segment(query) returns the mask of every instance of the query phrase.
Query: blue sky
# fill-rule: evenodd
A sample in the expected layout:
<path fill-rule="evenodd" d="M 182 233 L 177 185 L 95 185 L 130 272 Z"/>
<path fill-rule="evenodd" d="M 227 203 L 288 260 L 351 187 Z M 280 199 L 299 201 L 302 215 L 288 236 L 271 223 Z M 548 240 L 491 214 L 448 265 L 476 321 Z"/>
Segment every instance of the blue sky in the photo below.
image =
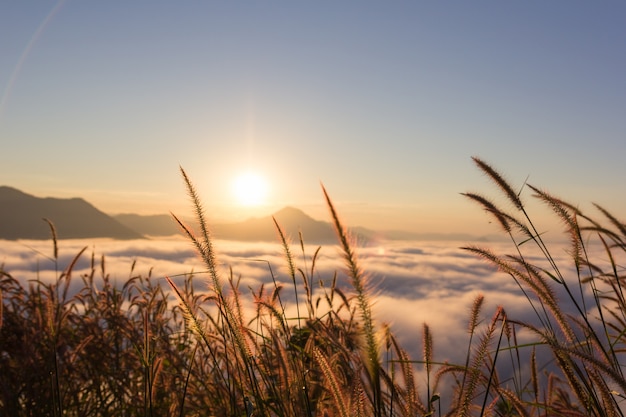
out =
<path fill-rule="evenodd" d="M 79 2 L 70 0 L 63 2 L 1 2 L 0 9 L 0 137 L 3 159 L 0 169 L 0 182 L 39 196 L 84 197 L 106 212 L 179 213 L 187 210 L 187 202 L 177 166 L 188 170 L 215 221 L 268 214 L 285 205 L 297 205 L 316 217 L 325 216 L 319 184 L 322 180 L 348 223 L 375 227 L 433 231 L 480 230 L 487 222 L 482 212 L 458 195 L 465 190 L 492 190 L 473 166 L 470 157 L 476 154 L 495 165 L 517 186 L 527 180 L 584 207 L 593 200 L 618 213 L 626 211 L 623 189 L 626 173 L 626 5 L 618 2 L 365 2 Z M 269 192 L 262 207 L 243 208 L 234 200 L 231 183 L 238 174 L 251 170 L 267 178 Z"/>

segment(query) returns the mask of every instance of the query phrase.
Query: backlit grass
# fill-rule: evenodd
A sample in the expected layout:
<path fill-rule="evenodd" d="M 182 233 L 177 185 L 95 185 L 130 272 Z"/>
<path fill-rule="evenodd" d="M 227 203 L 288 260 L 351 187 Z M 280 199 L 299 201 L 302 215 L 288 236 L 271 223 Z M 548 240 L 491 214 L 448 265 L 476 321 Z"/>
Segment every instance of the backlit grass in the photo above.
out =
<path fill-rule="evenodd" d="M 267 284 L 254 288 L 242 288 L 236 265 L 221 265 L 199 196 L 187 174 L 181 170 L 197 222 L 191 226 L 174 217 L 204 263 L 204 271 L 168 277 L 165 281 L 132 273 L 126 283 L 114 285 L 106 270 L 105 258 L 91 258 L 90 272 L 77 276 L 73 271 L 77 260 L 85 255 L 85 248 L 67 265 L 58 265 L 57 280 L 49 285 L 40 280 L 25 282 L 0 268 L 0 416 L 436 416 L 443 415 L 544 416 L 621 416 L 626 382 L 622 371 L 626 324 L 626 300 L 622 289 L 626 226 L 604 208 L 597 206 L 599 219 L 530 184 L 518 194 L 491 165 L 475 157 L 478 168 L 499 188 L 506 203 L 499 204 L 479 193 L 464 194 L 491 215 L 511 241 L 511 253 L 495 253 L 487 247 L 471 246 L 464 248 L 498 267 L 504 280 L 514 280 L 533 314 L 533 320 L 522 321 L 508 314 L 505 305 L 486 312 L 482 295 L 467 310 L 468 334 L 458 340 L 459 350 L 465 352 L 462 363 L 450 363 L 438 357 L 434 334 L 447 332 L 426 324 L 415 330 L 422 342 L 420 357 L 409 357 L 407 347 L 401 346 L 391 327 L 377 320 L 371 305 L 377 297 L 359 260 L 358 252 L 326 190 L 322 190 L 336 233 L 345 268 L 321 279 L 315 267 L 319 250 L 307 254 L 302 236 L 292 242 L 275 220 L 277 241 L 281 244 L 290 284 L 285 287 L 276 276 L 277 265 L 267 264 Z M 523 200 L 529 192 L 553 211 L 569 241 L 569 265 L 558 265 Z M 50 222 L 54 261 L 58 263 L 56 231 Z M 603 256 L 590 258 L 589 245 L 601 245 Z"/>

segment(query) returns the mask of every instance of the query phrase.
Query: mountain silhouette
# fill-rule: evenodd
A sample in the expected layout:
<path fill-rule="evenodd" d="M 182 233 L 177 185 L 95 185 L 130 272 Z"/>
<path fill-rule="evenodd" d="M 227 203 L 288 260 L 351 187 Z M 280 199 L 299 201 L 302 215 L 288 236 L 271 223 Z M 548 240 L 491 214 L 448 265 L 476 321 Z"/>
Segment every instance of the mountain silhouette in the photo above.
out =
<path fill-rule="evenodd" d="M 182 233 L 170 215 L 148 215 L 128 214 L 106 215 L 82 198 L 61 199 L 57 198 L 38 198 L 8 186 L 0 186 L 0 239 L 50 239 L 50 229 L 42 219 L 47 218 L 54 224 L 59 238 L 88 238 L 105 237 L 117 239 L 129 239 L 177 235 Z M 335 244 L 337 240 L 333 225 L 329 222 L 315 220 L 299 209 L 292 207 L 285 207 L 272 215 L 258 218 L 251 218 L 237 223 L 208 224 L 214 238 L 227 240 L 279 242 L 278 232 L 272 219 L 274 217 L 286 235 L 294 242 L 298 242 L 300 232 L 305 243 L 322 244 Z M 361 227 L 350 227 L 349 231 L 359 244 L 367 244 L 380 240 L 495 240 L 492 236 L 476 237 L 460 233 L 443 234 L 437 233 L 416 233 L 408 231 L 375 231 Z M 189 226 L 194 227 L 194 222 L 190 221 Z"/>
<path fill-rule="evenodd" d="M 258 218 L 251 218 L 242 222 L 225 224 L 217 224 L 211 227 L 214 236 L 219 239 L 247 241 L 271 241 L 278 242 L 279 238 L 277 230 L 272 218 L 274 217 L 286 235 L 291 237 L 295 241 L 299 239 L 299 233 L 302 233 L 305 243 L 332 243 L 336 242 L 336 236 L 333 228 L 331 224 L 326 222 L 316 220 L 307 215 L 303 211 L 293 207 L 286 207 L 270 216 Z"/>
<path fill-rule="evenodd" d="M 334 227 L 330 222 L 315 220 L 299 209 L 292 207 L 286 207 L 270 216 L 259 218 L 252 218 L 239 223 L 208 225 L 215 237 L 219 239 L 249 241 L 269 241 L 278 242 L 279 237 L 272 218 L 274 217 L 285 233 L 291 237 L 292 241 L 297 242 L 301 233 L 305 243 L 326 244 L 332 244 L 339 243 Z M 363 227 L 347 227 L 349 235 L 354 238 L 357 244 L 366 246 L 381 240 L 427 240 L 431 241 L 450 240 L 460 241 L 485 240 L 494 240 L 493 235 L 478 237 L 463 233 L 421 233 L 399 230 L 374 230 Z"/>
<path fill-rule="evenodd" d="M 208 227 L 214 238 L 219 239 L 239 241 L 259 241 L 278 242 L 279 238 L 277 230 L 272 217 L 274 217 L 286 235 L 290 236 L 295 241 L 299 239 L 299 234 L 302 233 L 304 241 L 308 243 L 328 244 L 337 242 L 336 234 L 332 225 L 327 222 L 315 220 L 299 209 L 287 206 L 271 215 L 257 218 L 253 217 L 240 222 L 224 223 L 209 223 Z M 163 215 L 118 214 L 112 217 L 127 227 L 147 236 L 167 236 L 181 233 L 180 229 L 171 216 Z M 360 239 L 369 236 L 373 236 L 375 233 L 363 228 L 353 229 Z M 186 221 L 188 226 L 193 228 L 194 220 Z"/>
<path fill-rule="evenodd" d="M 164 214 L 148 215 L 143 215 L 128 213 L 120 214 L 112 215 L 113 218 L 123 225 L 145 236 L 168 236 L 180 234 L 180 229 L 173 219 L 171 215 Z"/>
<path fill-rule="evenodd" d="M 57 198 L 39 198 L 22 192 L 12 187 L 0 186 L 0 239 L 48 239 L 51 235 L 49 227 L 42 219 L 47 218 L 54 224 L 58 237 L 63 239 L 70 238 L 83 238 L 106 237 L 118 239 L 127 239 L 142 238 L 143 236 L 123 225 L 108 215 L 100 211 L 86 201 L 80 198 L 61 199 Z"/>

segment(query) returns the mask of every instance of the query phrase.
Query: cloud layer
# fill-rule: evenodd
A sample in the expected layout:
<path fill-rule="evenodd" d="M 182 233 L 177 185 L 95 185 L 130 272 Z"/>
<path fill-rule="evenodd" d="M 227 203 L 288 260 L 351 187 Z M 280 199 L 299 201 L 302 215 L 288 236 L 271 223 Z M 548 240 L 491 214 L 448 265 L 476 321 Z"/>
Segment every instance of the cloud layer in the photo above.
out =
<path fill-rule="evenodd" d="M 466 242 L 381 242 L 379 246 L 359 248 L 357 252 L 363 269 L 368 275 L 372 288 L 375 316 L 379 323 L 389 323 L 404 347 L 417 359 L 421 359 L 421 335 L 423 323 L 428 324 L 434 337 L 436 360 L 462 361 L 468 340 L 467 323 L 472 302 L 479 293 L 485 296 L 484 318 L 489 319 L 498 304 L 503 306 L 509 315 L 521 320 L 533 320 L 533 314 L 527 300 L 513 280 L 482 260 L 460 248 Z M 52 282 L 70 263 L 83 247 L 87 248 L 76 264 L 74 275 L 89 273 L 93 261 L 97 277 L 101 276 L 101 264 L 104 259 L 106 273 L 118 284 L 125 282 L 130 276 L 150 274 L 163 284 L 165 276 L 177 276 L 193 272 L 201 275 L 205 268 L 197 257 L 190 243 L 177 237 L 158 240 L 140 240 L 118 241 L 99 239 L 88 242 L 77 240 L 60 240 L 58 261 L 54 263 L 52 242 L 46 241 L 0 241 L 0 263 L 7 272 L 22 282 L 39 279 L 44 282 Z M 283 251 L 278 244 L 216 241 L 215 248 L 223 277 L 227 277 L 231 268 L 244 294 L 257 289 L 261 284 L 272 285 L 274 280 L 285 287 L 280 296 L 288 305 L 288 312 L 294 311 L 294 294 Z M 343 262 L 338 246 L 321 246 L 315 261 L 312 283 L 319 293 L 319 281 L 328 287 L 336 273 L 339 287 L 349 290 L 349 280 L 343 272 Z M 305 246 L 304 253 L 299 244 L 290 247 L 297 267 L 310 276 L 316 246 Z M 560 244 L 552 254 L 565 272 L 571 272 L 568 262 L 569 256 Z M 511 250 L 510 244 L 496 243 L 487 245 L 496 251 Z M 199 290 L 206 290 L 209 285 L 198 278 Z"/>

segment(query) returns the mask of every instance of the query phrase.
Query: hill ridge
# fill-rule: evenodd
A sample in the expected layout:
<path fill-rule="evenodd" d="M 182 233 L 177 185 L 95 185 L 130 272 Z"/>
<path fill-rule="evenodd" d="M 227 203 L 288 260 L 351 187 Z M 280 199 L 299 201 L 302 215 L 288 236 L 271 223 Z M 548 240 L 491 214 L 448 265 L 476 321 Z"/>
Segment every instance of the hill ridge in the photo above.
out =
<path fill-rule="evenodd" d="M 9 240 L 24 239 L 48 239 L 50 235 L 50 230 L 41 219 L 48 219 L 54 224 L 59 239 L 105 237 L 117 239 L 129 239 L 144 238 L 141 234 L 123 225 L 82 198 L 76 197 L 72 198 L 36 197 L 12 187 L 0 186 L 0 238 Z"/>
<path fill-rule="evenodd" d="M 79 197 L 68 198 L 36 197 L 12 187 L 0 185 L 0 239 L 50 239 L 49 227 L 42 221 L 43 217 L 50 219 L 56 227 L 59 239 L 72 238 L 88 238 L 105 237 L 117 239 L 129 239 L 177 235 L 181 233 L 178 226 L 168 214 L 143 215 L 131 213 L 109 215 L 99 210 L 89 202 Z M 278 242 L 278 234 L 272 218 L 274 217 L 285 233 L 295 241 L 301 233 L 305 243 L 324 244 L 337 243 L 336 235 L 332 223 L 315 219 L 297 207 L 288 205 L 271 214 L 261 217 L 251 217 L 240 222 L 209 224 L 214 237 L 219 239 L 243 241 L 259 241 Z M 381 240 L 476 240 L 475 236 L 460 234 L 418 233 L 399 230 L 377 231 L 362 227 L 347 227 L 360 244 Z M 480 238 L 491 240 L 491 236 Z"/>

